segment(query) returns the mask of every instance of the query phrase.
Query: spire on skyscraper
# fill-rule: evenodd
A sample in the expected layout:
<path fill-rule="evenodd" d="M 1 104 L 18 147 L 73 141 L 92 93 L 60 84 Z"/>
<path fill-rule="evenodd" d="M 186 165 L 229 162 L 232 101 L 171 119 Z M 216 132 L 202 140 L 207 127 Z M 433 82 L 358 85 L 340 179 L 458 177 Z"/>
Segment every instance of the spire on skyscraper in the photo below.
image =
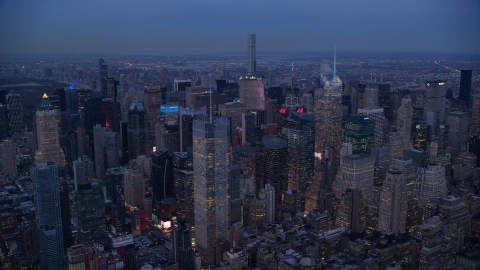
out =
<path fill-rule="evenodd" d="M 50 110 L 54 108 L 49 99 L 47 94 L 45 92 L 42 97 L 41 103 L 40 106 L 40 110 Z"/>

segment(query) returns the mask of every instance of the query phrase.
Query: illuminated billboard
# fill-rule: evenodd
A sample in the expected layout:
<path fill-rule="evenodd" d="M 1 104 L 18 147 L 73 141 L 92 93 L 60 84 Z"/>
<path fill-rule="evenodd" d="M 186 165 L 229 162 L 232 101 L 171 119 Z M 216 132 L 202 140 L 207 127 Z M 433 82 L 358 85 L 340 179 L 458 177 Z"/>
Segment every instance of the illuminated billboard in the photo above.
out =
<path fill-rule="evenodd" d="M 163 113 L 178 113 L 179 109 L 179 106 L 177 105 L 161 105 L 160 108 L 160 112 Z"/>

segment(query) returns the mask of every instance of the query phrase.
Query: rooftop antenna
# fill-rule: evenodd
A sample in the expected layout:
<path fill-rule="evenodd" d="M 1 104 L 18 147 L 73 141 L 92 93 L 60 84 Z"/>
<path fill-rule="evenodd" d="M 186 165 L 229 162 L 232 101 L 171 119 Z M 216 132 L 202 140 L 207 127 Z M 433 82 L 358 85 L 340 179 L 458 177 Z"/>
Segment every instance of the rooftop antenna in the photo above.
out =
<path fill-rule="evenodd" d="M 375 82 L 377 82 L 377 74 L 375 72 Z"/>
<path fill-rule="evenodd" d="M 336 46 L 335 44 L 334 55 L 334 60 L 333 75 L 333 83 L 335 86 L 337 81 L 336 78 Z"/>
<path fill-rule="evenodd" d="M 373 74 L 372 70 L 371 73 L 370 82 L 374 81 L 372 80 Z"/>
<path fill-rule="evenodd" d="M 381 73 L 380 83 L 383 83 L 383 74 Z"/>

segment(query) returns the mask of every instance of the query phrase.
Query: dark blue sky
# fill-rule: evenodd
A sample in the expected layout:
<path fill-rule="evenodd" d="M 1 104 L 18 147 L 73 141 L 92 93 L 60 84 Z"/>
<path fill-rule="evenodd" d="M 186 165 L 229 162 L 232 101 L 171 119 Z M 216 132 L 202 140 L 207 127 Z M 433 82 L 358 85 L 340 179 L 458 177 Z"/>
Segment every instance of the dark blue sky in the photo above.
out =
<path fill-rule="evenodd" d="M 0 54 L 22 53 L 35 54 L 77 53 L 96 54 L 161 54 L 180 53 L 191 54 L 211 52 L 246 51 L 246 33 L 257 33 L 257 50 L 330 51 L 336 43 L 338 50 L 348 51 L 480 53 L 480 0 L 291 0 L 176 0 L 19 0 L 0 0 Z"/>

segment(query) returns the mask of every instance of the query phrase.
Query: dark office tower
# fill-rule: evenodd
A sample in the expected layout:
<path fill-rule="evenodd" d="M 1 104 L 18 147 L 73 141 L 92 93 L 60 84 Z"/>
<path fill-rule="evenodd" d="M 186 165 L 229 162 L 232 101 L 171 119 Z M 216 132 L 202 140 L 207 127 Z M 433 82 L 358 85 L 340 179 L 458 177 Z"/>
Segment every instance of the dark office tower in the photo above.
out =
<path fill-rule="evenodd" d="M 374 82 L 368 82 L 367 84 L 366 82 L 365 95 L 365 101 L 364 108 L 376 108 L 378 107 L 378 103 L 379 89 L 378 84 Z"/>
<path fill-rule="evenodd" d="M 427 167 L 428 163 L 428 152 L 422 150 L 416 149 L 405 149 L 403 152 L 403 158 L 407 160 L 411 159 L 412 160 L 412 164 L 416 169 L 420 167 L 425 168 Z"/>
<path fill-rule="evenodd" d="M 5 104 L 1 104 L 0 102 L 0 141 L 5 139 L 10 136 L 8 136 L 8 130 L 7 107 Z"/>
<path fill-rule="evenodd" d="M 162 103 L 162 93 L 161 88 L 159 84 L 153 84 L 151 85 L 146 85 L 144 91 L 144 101 L 145 107 L 150 123 L 150 128 L 152 131 L 155 127 L 155 125 L 157 117 L 160 113 L 160 107 Z"/>
<path fill-rule="evenodd" d="M 439 114 L 439 122 L 444 124 L 445 120 L 445 101 L 447 86 L 445 80 L 438 80 L 436 81 L 427 81 L 425 85 L 425 93 L 424 102 L 423 115 L 423 119 L 427 119 L 426 118 L 427 111 L 437 111 Z"/>
<path fill-rule="evenodd" d="M 362 83 L 359 83 L 357 87 L 357 108 L 365 108 L 366 100 L 366 84 Z"/>
<path fill-rule="evenodd" d="M 150 136 L 149 122 L 147 113 L 144 108 L 143 103 L 139 102 L 134 102 L 130 107 L 128 114 L 128 125 L 127 129 L 128 135 L 128 145 L 129 159 L 136 159 L 138 155 L 143 155 L 150 156 L 151 153 L 150 140 L 149 134 Z"/>
<path fill-rule="evenodd" d="M 69 187 L 66 181 L 62 179 L 60 183 L 60 200 L 61 210 L 62 226 L 63 236 L 64 252 L 67 248 L 75 244 L 75 240 L 72 234 L 71 217 L 71 212 L 69 194 Z"/>
<path fill-rule="evenodd" d="M 23 115 L 22 106 L 22 100 L 21 95 L 17 94 L 10 94 L 6 96 L 7 114 L 8 123 L 9 135 L 14 138 L 19 137 L 24 131 Z"/>
<path fill-rule="evenodd" d="M 248 44 L 247 42 L 248 48 L 248 52 L 247 71 L 248 75 L 255 75 L 256 73 L 256 34 L 249 34 L 247 35 L 248 39 Z"/>
<path fill-rule="evenodd" d="M 152 167 L 151 176 L 153 191 L 153 197 L 152 204 L 156 210 L 157 203 L 167 198 L 172 198 L 174 194 L 174 190 L 171 172 L 172 164 L 168 154 L 169 150 L 166 148 L 159 148 L 151 154 L 152 163 Z"/>
<path fill-rule="evenodd" d="M 390 98 L 390 84 L 378 84 L 379 93 L 378 94 L 378 107 L 384 109 L 384 113 L 385 117 L 390 123 L 393 119 L 392 106 Z"/>
<path fill-rule="evenodd" d="M 193 115 L 183 114 L 179 116 L 180 121 L 179 125 L 180 131 L 180 152 L 185 152 L 192 148 L 193 146 Z M 155 146 L 159 147 L 159 144 Z"/>
<path fill-rule="evenodd" d="M 120 200 L 121 195 L 119 191 L 123 189 L 123 170 L 120 169 L 122 168 L 110 168 L 112 169 L 107 169 L 107 171 L 105 177 L 106 194 L 106 198 L 112 201 L 113 204 L 120 204 Z"/>
<path fill-rule="evenodd" d="M 81 244 L 88 245 L 105 240 L 107 239 L 106 230 L 105 208 L 104 204 L 105 200 L 102 193 L 102 185 L 98 182 L 93 182 L 79 185 L 75 198 L 76 202 L 76 207 L 78 222 L 78 231 L 77 242 Z"/>
<path fill-rule="evenodd" d="M 107 228 L 115 234 L 118 235 L 124 234 L 126 232 L 125 223 L 125 210 L 126 212 L 125 205 L 122 203 L 118 204 L 112 204 L 110 207 L 111 218 L 110 221 L 110 228 Z"/>
<path fill-rule="evenodd" d="M 347 231 L 351 231 L 354 233 L 361 233 L 365 228 L 365 206 L 363 197 L 362 193 L 360 189 L 346 189 L 342 194 L 339 206 L 337 210 L 335 225 L 337 227 L 343 226 Z"/>
<path fill-rule="evenodd" d="M 288 166 L 286 166 L 289 158 L 288 153 L 288 146 L 286 141 L 273 136 L 265 136 L 260 143 L 257 144 L 257 153 L 262 159 L 256 159 L 257 171 L 260 167 L 263 172 L 264 180 L 257 179 L 257 181 L 264 185 L 259 188 L 264 188 L 265 184 L 269 184 L 273 186 L 275 190 L 275 216 L 282 209 L 282 197 L 284 192 L 288 190 Z"/>
<path fill-rule="evenodd" d="M 474 154 L 477 156 L 477 161 L 476 167 L 480 167 L 480 158 L 479 159 L 480 155 L 480 134 L 473 134 L 469 136 L 468 141 L 468 148 L 469 152 Z"/>
<path fill-rule="evenodd" d="M 108 97 L 115 101 L 117 100 L 117 90 L 119 83 L 119 81 L 117 80 L 113 80 L 115 79 L 110 77 L 108 78 L 107 79 L 107 95 L 104 97 Z"/>
<path fill-rule="evenodd" d="M 186 152 L 172 152 L 173 175 L 173 179 L 175 191 L 175 196 L 177 199 L 177 218 L 180 220 L 186 220 L 188 216 L 193 214 L 191 210 L 193 210 L 193 168 L 191 168 L 191 159 Z M 155 152 L 152 156 L 154 156 Z"/>
<path fill-rule="evenodd" d="M 106 62 L 103 58 L 100 58 L 99 61 L 99 71 L 98 84 L 99 88 L 98 90 L 104 97 L 108 96 L 107 91 L 108 68 L 108 64 Z"/>
<path fill-rule="evenodd" d="M 471 124 L 469 130 L 469 134 L 480 134 L 480 94 L 477 94 L 473 96 L 471 119 Z"/>
<path fill-rule="evenodd" d="M 254 145 L 256 142 L 261 140 L 262 131 L 260 126 L 255 125 L 255 116 L 254 114 L 250 112 L 245 112 L 247 113 L 242 113 L 242 144 L 248 143 L 250 145 Z"/>
<path fill-rule="evenodd" d="M 353 154 L 357 155 L 362 153 L 369 154 L 374 145 L 375 122 L 368 119 L 368 118 L 361 116 L 346 116 L 344 119 L 344 141 L 352 143 Z"/>
<path fill-rule="evenodd" d="M 64 252 L 63 235 L 61 211 L 59 186 L 57 165 L 50 161 L 34 163 L 31 168 L 31 174 L 35 195 L 35 201 L 36 223 L 38 227 L 38 236 L 40 252 L 40 257 L 41 269 L 47 270 L 54 269 L 60 269 L 64 264 Z"/>
<path fill-rule="evenodd" d="M 174 259 L 177 263 L 179 269 L 191 269 L 193 265 L 193 254 L 194 254 L 192 246 L 191 235 L 190 227 L 186 225 L 185 222 L 181 222 L 179 226 L 175 229 L 173 233 L 174 255 Z"/>
<path fill-rule="evenodd" d="M 342 112 L 343 116 L 349 115 L 353 114 L 351 112 L 351 95 L 342 95 Z"/>
<path fill-rule="evenodd" d="M 461 70 L 460 84 L 459 99 L 460 100 L 465 102 L 467 109 L 471 109 L 471 88 L 472 74 L 472 70 Z"/>
<path fill-rule="evenodd" d="M 87 137 L 88 135 L 88 141 L 86 144 L 88 147 L 89 154 L 93 159 L 93 148 L 94 144 L 93 127 L 99 124 L 103 127 L 110 127 L 115 132 L 119 131 L 114 129 L 115 123 L 119 119 L 115 119 L 113 112 L 113 104 L 111 98 L 87 98 L 82 111 L 83 125 L 83 129 Z"/>
<path fill-rule="evenodd" d="M 315 127 L 314 114 L 298 113 L 292 113 L 291 118 L 285 119 L 282 122 L 282 139 L 286 141 L 288 146 L 288 151 L 289 183 L 289 188 L 298 190 L 303 194 L 312 181 L 314 170 Z"/>
<path fill-rule="evenodd" d="M 54 95 L 59 97 L 60 107 L 60 111 L 62 111 L 62 112 L 67 110 L 66 103 L 66 92 L 65 88 L 56 88 L 53 93 Z"/>
<path fill-rule="evenodd" d="M 79 155 L 78 148 L 78 134 L 76 130 L 68 129 L 67 128 L 66 141 L 66 148 L 65 155 L 67 166 L 71 171 L 71 174 L 73 171 L 73 161 L 76 160 Z"/>
<path fill-rule="evenodd" d="M 7 90 L 2 88 L 1 90 L 0 88 L 0 103 L 6 105 L 6 96 L 8 93 L 8 91 Z"/>

